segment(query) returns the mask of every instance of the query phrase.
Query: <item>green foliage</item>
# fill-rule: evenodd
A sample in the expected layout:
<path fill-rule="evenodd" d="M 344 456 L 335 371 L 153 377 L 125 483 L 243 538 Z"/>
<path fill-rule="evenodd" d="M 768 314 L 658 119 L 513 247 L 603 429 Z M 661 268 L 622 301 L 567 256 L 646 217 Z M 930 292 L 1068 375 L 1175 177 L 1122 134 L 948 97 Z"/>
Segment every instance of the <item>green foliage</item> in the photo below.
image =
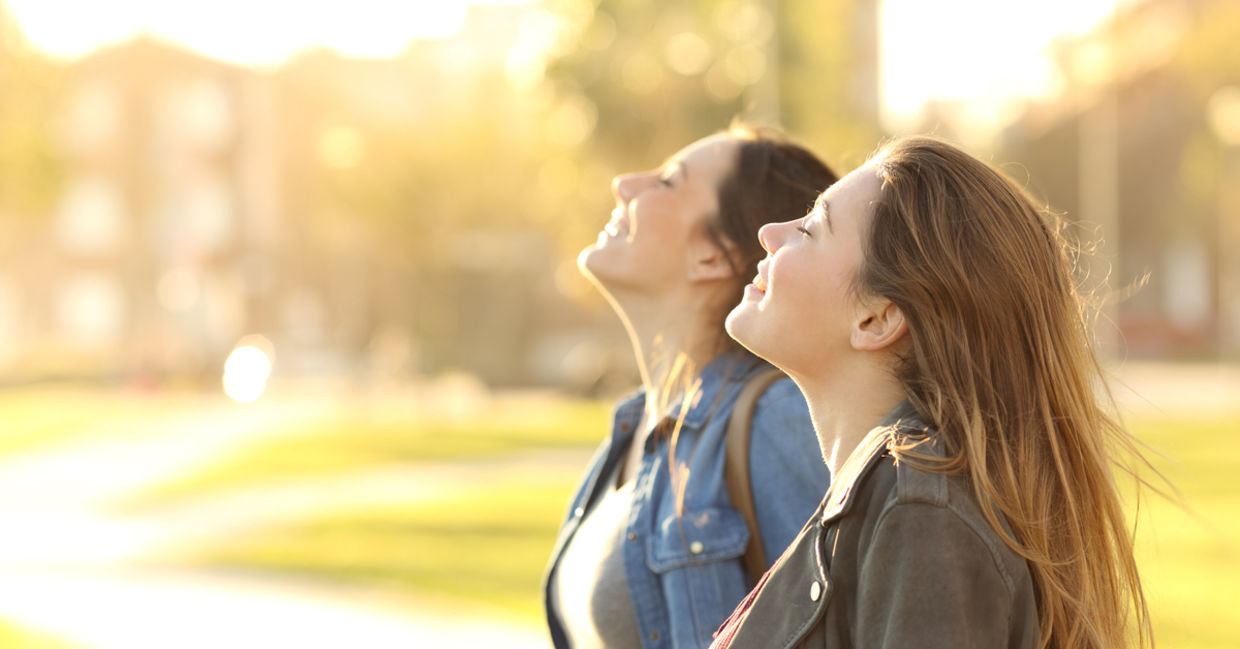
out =
<path fill-rule="evenodd" d="M 1240 83 L 1240 49 L 1235 47 L 1236 30 L 1240 25 L 1240 6 L 1229 0 L 1215 0 L 1196 3 L 1196 7 L 1189 10 L 1197 15 L 1189 19 L 1188 30 L 1181 40 L 1171 64 L 1177 77 L 1185 81 L 1197 96 L 1206 97 L 1220 86 Z"/>
<path fill-rule="evenodd" d="M 50 117 L 58 105 L 59 93 L 63 84 L 63 71 L 58 65 L 40 55 L 29 46 L 4 7 L 0 3 L 0 211 L 7 225 L 27 220 L 43 220 L 49 214 L 63 176 L 63 162 L 59 154 Z"/>
<path fill-rule="evenodd" d="M 810 142 L 818 153 L 841 175 L 864 162 L 866 157 L 877 147 L 883 134 L 878 125 L 878 68 L 877 3 L 848 0 L 780 3 L 780 18 L 782 65 L 779 75 L 785 124 L 793 134 Z"/>

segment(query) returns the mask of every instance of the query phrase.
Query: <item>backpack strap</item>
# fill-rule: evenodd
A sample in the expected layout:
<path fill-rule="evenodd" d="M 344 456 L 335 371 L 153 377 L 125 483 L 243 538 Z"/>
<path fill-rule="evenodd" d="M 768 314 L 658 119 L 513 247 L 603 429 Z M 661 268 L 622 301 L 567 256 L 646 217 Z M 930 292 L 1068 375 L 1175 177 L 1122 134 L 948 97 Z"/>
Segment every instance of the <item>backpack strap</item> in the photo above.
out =
<path fill-rule="evenodd" d="M 757 522 L 749 470 L 749 444 L 753 411 L 758 399 L 774 381 L 785 376 L 779 369 L 772 368 L 758 373 L 747 382 L 738 395 L 727 426 L 725 449 L 724 478 L 731 503 L 744 517 L 749 531 L 749 539 L 743 558 L 749 584 L 755 584 L 767 570 L 767 563 Z"/>

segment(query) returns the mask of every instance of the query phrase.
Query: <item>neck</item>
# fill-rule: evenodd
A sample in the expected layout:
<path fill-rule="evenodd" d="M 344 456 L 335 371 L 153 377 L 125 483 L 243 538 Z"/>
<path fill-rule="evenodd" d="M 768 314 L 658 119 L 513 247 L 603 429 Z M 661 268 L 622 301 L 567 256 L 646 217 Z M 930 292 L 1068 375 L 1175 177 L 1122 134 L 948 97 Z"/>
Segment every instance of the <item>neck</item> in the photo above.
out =
<path fill-rule="evenodd" d="M 628 333 L 646 396 L 645 420 L 650 424 L 662 415 L 660 409 L 678 398 L 691 379 L 721 352 L 717 323 L 702 314 L 714 313 L 707 300 L 695 295 L 677 295 L 658 298 L 632 297 L 625 299 L 609 298 Z"/>
<path fill-rule="evenodd" d="M 884 364 L 874 363 L 872 358 L 857 356 L 850 365 L 832 370 L 829 376 L 805 376 L 791 375 L 805 394 L 824 459 L 833 475 L 837 475 L 841 467 L 871 429 L 877 425 L 884 415 L 908 395 L 901 384 Z"/>

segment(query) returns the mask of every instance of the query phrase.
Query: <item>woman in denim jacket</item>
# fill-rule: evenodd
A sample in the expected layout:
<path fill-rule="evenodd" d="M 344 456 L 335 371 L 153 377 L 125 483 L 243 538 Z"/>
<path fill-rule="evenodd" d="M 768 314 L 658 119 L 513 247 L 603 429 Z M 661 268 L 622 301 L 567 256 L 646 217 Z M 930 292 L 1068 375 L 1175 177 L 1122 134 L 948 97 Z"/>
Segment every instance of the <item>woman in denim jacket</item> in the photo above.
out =
<path fill-rule="evenodd" d="M 543 589 L 549 628 L 555 648 L 701 649 L 752 584 L 741 563 L 750 534 L 743 516 L 731 506 L 723 475 L 725 431 L 737 395 L 749 379 L 770 366 L 735 345 L 723 330 L 724 316 L 752 276 L 761 253 L 755 234 L 764 223 L 802 215 L 836 176 L 811 153 L 769 131 L 735 125 L 726 132 L 699 140 L 672 156 L 656 170 L 619 176 L 611 183 L 617 205 L 598 240 L 581 253 L 578 266 L 610 302 L 628 331 L 644 387 L 617 405 L 610 430 L 572 500 L 548 567 Z M 793 382 L 781 377 L 758 398 L 751 421 L 750 472 L 757 523 L 766 557 L 777 558 L 810 514 L 830 482 L 803 399 Z"/>

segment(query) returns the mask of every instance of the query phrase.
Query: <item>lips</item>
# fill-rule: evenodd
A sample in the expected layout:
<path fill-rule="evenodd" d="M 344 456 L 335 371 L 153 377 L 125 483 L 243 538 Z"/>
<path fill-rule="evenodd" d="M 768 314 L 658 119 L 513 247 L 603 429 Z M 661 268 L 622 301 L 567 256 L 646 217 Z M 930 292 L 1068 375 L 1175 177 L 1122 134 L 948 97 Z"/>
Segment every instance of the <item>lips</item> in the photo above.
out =
<path fill-rule="evenodd" d="M 757 289 L 765 293 L 767 289 L 767 283 L 762 274 L 764 269 L 763 263 L 759 263 L 758 267 L 758 271 L 751 283 Z"/>
<path fill-rule="evenodd" d="M 609 235 L 613 237 L 617 237 L 627 233 L 629 229 L 627 220 L 622 209 L 618 208 L 612 211 L 611 218 L 608 223 L 604 226 L 603 230 Z"/>

